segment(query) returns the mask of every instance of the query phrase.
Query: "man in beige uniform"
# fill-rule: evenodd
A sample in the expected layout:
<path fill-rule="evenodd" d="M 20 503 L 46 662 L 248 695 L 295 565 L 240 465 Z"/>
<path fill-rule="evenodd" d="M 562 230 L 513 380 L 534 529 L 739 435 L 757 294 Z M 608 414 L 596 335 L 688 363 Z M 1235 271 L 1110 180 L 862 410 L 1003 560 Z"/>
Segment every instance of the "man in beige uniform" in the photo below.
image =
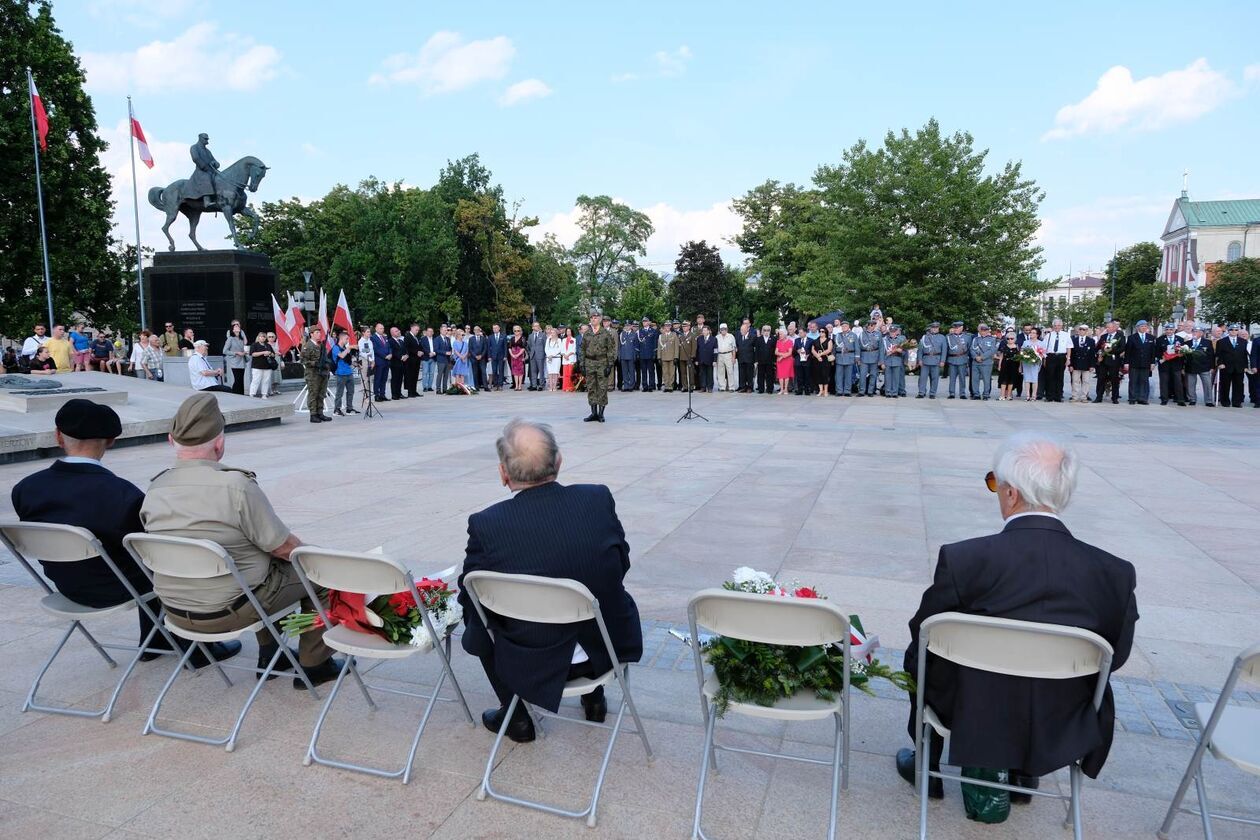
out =
<path fill-rule="evenodd" d="M 692 332 L 689 321 L 683 320 L 682 325 L 682 331 L 678 339 L 678 360 L 679 390 L 689 392 L 695 389 L 696 370 L 694 364 L 697 334 Z"/>
<path fill-rule="evenodd" d="M 662 324 L 662 330 L 658 339 L 658 354 L 661 364 L 661 377 L 660 386 L 666 392 L 672 392 L 675 388 L 676 367 L 679 356 L 679 342 L 678 335 L 672 331 L 672 322 L 666 319 Z"/>
<path fill-rule="evenodd" d="M 153 478 L 139 515 L 147 533 L 213 541 L 228 551 L 264 609 L 273 611 L 300 599 L 303 611 L 314 611 L 288 556 L 301 543 L 276 514 L 251 472 L 220 464 L 224 451 L 224 419 L 214 394 L 200 393 L 186 399 L 175 415 L 169 439 L 176 452 L 176 464 Z M 258 615 L 230 574 L 210 579 L 187 579 L 155 574 L 154 587 L 172 623 L 189 630 L 216 633 L 239 629 L 259 621 Z M 342 666 L 322 640 L 323 630 L 309 630 L 299 637 L 299 661 L 312 683 L 318 684 L 335 678 Z M 260 667 L 265 667 L 276 651 L 275 641 L 265 627 L 257 633 Z M 294 677 L 294 687 L 305 690 L 305 683 Z"/>

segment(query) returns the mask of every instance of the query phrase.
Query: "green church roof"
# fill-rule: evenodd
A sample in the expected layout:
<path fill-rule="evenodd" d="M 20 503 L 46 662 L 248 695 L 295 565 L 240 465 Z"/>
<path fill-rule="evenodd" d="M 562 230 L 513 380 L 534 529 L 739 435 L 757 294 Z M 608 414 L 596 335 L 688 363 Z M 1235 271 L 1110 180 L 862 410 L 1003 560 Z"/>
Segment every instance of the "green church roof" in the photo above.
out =
<path fill-rule="evenodd" d="M 1202 227 L 1237 226 L 1251 223 L 1260 223 L 1260 199 L 1215 201 L 1192 201 L 1187 198 L 1180 198 L 1177 204 L 1190 227 Z"/>

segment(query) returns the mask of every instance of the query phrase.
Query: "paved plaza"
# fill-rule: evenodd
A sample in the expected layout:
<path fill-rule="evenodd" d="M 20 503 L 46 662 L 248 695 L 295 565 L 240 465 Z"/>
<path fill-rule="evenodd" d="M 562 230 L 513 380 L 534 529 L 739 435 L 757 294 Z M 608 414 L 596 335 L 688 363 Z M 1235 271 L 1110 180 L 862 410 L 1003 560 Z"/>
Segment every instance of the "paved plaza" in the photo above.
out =
<path fill-rule="evenodd" d="M 1055 432 L 1077 446 L 1084 465 L 1066 522 L 1076 535 L 1136 564 L 1140 615 L 1132 657 L 1115 679 L 1118 733 L 1103 775 L 1084 786 L 1084 821 L 1087 837 L 1152 838 L 1191 754 L 1194 734 L 1179 716 L 1189 703 L 1214 697 L 1236 652 L 1260 638 L 1260 410 L 1242 409 L 705 395 L 694 402 L 707 419 L 674 423 L 687 405 L 679 394 L 612 394 L 606 425 L 586 423 L 583 395 L 505 393 L 386 402 L 383 418 L 311 425 L 300 415 L 274 427 L 228 434 L 226 463 L 253 470 L 280 514 L 304 541 L 351 550 L 382 549 L 423 574 L 462 561 L 467 515 L 506 496 L 498 480 L 493 441 L 506 420 L 517 414 L 553 423 L 563 450 L 562 482 L 600 482 L 612 488 L 631 549 L 630 588 L 645 622 L 645 658 L 630 677 L 657 756 L 649 766 L 636 737 L 623 737 L 614 754 L 596 828 L 475 797 L 493 736 L 467 724 L 452 703 L 439 706 L 421 742 L 411 785 L 301 764 L 318 705 L 283 679 L 267 684 L 233 752 L 139 733 L 170 662 L 139 665 L 111 723 L 18 711 L 34 674 L 61 631 L 36 608 L 37 592 L 16 562 L 0 560 L 0 832 L 17 838 L 480 837 L 689 837 L 703 731 L 690 653 L 666 631 L 686 626 L 686 599 L 699 588 L 719 585 L 736 566 L 747 565 L 818 588 L 882 639 L 884 660 L 898 663 L 939 545 L 1000 529 L 997 504 L 982 482 L 994 447 L 1009 432 L 1032 428 Z M 727 754 L 706 795 L 706 831 L 714 838 L 800 838 L 825 836 L 829 777 L 825 768 Z M 881 685 L 876 698 L 854 693 L 851 784 L 841 798 L 839 836 L 906 838 L 917 833 L 917 798 L 894 771 L 892 755 L 906 745 L 907 700 Z M 580 808 L 599 765 L 599 732 L 551 723 L 545 740 L 505 748 L 496 777 L 507 790 Z M 325 729 L 329 751 L 388 764 L 402 758 L 420 711 L 413 700 L 390 696 L 373 713 L 350 691 Z M 958 785 L 946 785 L 946 799 L 929 806 L 932 836 L 955 838 L 1064 838 L 1062 805 L 1047 800 L 1013 808 L 1007 824 L 985 827 L 965 820 Z M 165 706 L 170 721 L 222 735 L 249 688 L 247 676 L 227 690 L 214 674 L 204 673 L 177 686 Z M 719 738 L 733 745 L 826 756 L 830 737 L 825 726 L 770 724 L 731 717 L 719 724 Z M 45 681 L 47 694 L 67 704 L 102 705 L 112 674 L 79 639 Z M 1207 780 L 1217 808 L 1260 818 L 1257 781 L 1207 758 Z M 143 487 L 172 460 L 168 446 L 153 444 L 112 451 L 106 466 Z M 475 714 L 494 703 L 478 663 L 458 651 L 453 664 Z M 431 684 L 439 671 L 432 656 L 376 669 L 379 682 Z M 4 517 L 12 485 L 47 461 L 0 466 Z M 122 642 L 134 638 L 134 617 L 108 622 L 106 635 Z M 1200 838 L 1198 819 L 1182 815 L 1172 836 Z M 1256 829 L 1219 823 L 1218 838 L 1254 838 Z M 1234 702 L 1260 707 L 1260 687 L 1243 685 Z M 1063 772 L 1042 783 L 1067 789 Z"/>

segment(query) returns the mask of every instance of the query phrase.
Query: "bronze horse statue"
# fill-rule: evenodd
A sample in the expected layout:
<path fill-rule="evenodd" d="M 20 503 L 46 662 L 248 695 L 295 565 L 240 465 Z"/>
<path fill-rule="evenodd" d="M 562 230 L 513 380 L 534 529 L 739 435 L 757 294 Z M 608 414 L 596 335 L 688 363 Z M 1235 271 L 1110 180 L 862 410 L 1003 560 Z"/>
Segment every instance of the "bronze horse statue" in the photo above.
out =
<path fill-rule="evenodd" d="M 207 206 L 200 197 L 189 197 L 184 194 L 188 178 L 175 181 L 164 188 L 156 187 L 149 189 L 148 200 L 152 206 L 166 213 L 166 221 L 161 230 L 170 242 L 169 251 L 175 251 L 175 244 L 168 229 L 181 211 L 189 220 L 189 237 L 198 250 L 205 250 L 196 239 L 196 231 L 202 212 L 224 212 L 234 247 L 241 248 L 233 215 L 239 214 L 249 217 L 252 222 L 251 238 L 257 236 L 260 218 L 248 204 L 246 191 L 255 193 L 268 168 L 256 157 L 246 156 L 215 174 L 215 199 Z"/>

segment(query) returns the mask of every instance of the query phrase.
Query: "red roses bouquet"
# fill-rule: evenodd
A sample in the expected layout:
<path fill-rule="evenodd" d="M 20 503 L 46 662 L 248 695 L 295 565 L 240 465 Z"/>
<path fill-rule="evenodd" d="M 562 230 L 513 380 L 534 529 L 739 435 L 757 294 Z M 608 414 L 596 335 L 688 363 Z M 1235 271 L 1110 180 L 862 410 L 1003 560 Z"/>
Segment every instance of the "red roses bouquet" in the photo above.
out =
<path fill-rule="evenodd" d="M 369 602 L 364 594 L 330 590 L 327 611 L 330 625 L 339 625 L 355 631 L 378 635 L 394 644 L 408 644 L 428 650 L 436 642 L 425 626 L 414 595 L 409 591 L 378 595 Z M 445 637 L 462 619 L 462 610 L 452 588 L 442 579 L 423 578 L 414 584 L 435 631 L 439 637 Z M 279 624 L 285 632 L 293 636 L 326 626 L 317 612 L 296 612 L 283 618 Z"/>

